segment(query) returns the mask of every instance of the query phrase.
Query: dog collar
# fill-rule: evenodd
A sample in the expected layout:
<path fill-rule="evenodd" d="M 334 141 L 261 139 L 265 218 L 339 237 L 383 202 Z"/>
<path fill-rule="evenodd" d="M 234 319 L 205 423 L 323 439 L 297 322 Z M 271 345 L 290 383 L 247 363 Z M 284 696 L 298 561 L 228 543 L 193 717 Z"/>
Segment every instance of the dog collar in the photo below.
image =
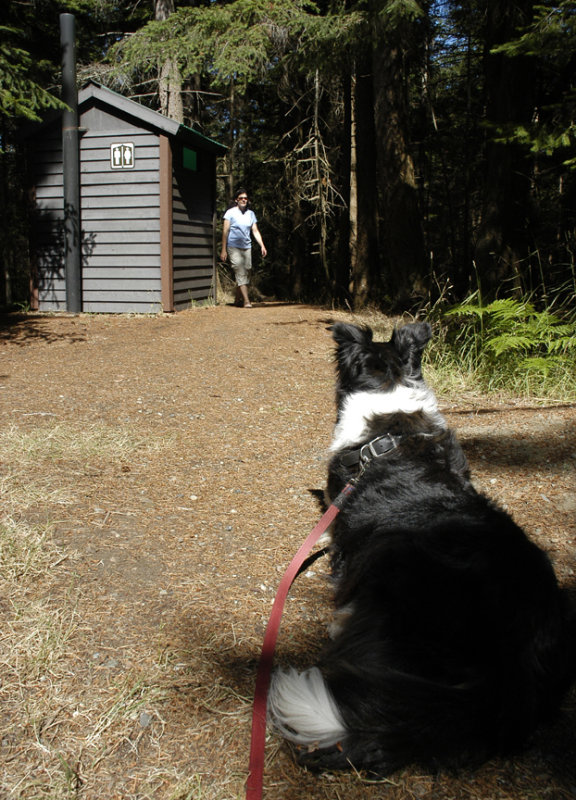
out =
<path fill-rule="evenodd" d="M 384 456 L 397 449 L 403 440 L 417 438 L 440 439 L 444 437 L 446 433 L 445 429 L 431 433 L 425 432 L 401 435 L 395 435 L 388 433 L 377 437 L 357 449 L 348 452 L 339 458 L 343 466 L 350 467 L 358 466 L 362 473 L 370 462 Z"/>
<path fill-rule="evenodd" d="M 342 456 L 340 460 L 343 465 L 349 467 L 360 465 L 364 467 L 371 461 L 381 457 L 395 450 L 399 445 L 403 437 L 393 435 L 388 433 L 378 437 L 365 444 L 360 448 L 349 452 Z"/>

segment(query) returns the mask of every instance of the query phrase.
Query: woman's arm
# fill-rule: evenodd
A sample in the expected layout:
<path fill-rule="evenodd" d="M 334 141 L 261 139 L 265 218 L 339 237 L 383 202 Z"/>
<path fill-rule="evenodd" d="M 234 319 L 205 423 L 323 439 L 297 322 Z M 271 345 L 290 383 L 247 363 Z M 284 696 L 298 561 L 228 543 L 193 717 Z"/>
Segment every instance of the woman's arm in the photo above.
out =
<path fill-rule="evenodd" d="M 262 257 L 266 257 L 267 251 L 265 246 L 260 232 L 256 223 L 253 223 L 251 230 L 256 242 L 260 245 Z"/>
<path fill-rule="evenodd" d="M 230 228 L 230 220 L 225 219 L 223 222 L 222 243 L 220 257 L 221 261 L 226 261 L 227 257 L 227 244 L 228 236 Z"/>

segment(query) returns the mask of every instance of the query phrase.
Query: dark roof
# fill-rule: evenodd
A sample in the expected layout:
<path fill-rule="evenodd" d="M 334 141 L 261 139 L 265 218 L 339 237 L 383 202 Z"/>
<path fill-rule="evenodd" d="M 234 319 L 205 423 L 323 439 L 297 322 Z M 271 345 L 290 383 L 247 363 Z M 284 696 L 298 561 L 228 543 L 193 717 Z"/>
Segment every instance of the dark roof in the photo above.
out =
<path fill-rule="evenodd" d="M 120 111 L 125 115 L 134 119 L 137 123 L 145 125 L 169 136 L 177 137 L 186 144 L 220 155 L 224 154 L 228 148 L 209 138 L 195 130 L 161 114 L 93 81 L 89 81 L 78 93 L 78 103 L 79 109 L 94 102 L 107 106 L 113 110 Z"/>

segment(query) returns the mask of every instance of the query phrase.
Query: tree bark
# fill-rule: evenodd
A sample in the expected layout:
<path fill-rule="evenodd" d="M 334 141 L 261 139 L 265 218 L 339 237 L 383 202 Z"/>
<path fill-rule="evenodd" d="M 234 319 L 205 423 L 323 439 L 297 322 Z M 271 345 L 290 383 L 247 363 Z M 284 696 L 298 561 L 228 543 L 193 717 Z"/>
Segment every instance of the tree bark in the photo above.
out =
<path fill-rule="evenodd" d="M 350 236 L 351 278 L 349 290 L 354 308 L 359 309 L 365 306 L 370 298 L 376 298 L 379 279 L 379 268 L 377 238 L 377 213 L 375 169 L 376 158 L 375 135 L 373 111 L 373 84 L 371 70 L 357 66 L 352 85 L 351 156 L 350 189 Z"/>
<path fill-rule="evenodd" d="M 182 79 L 177 60 L 168 57 L 159 67 L 159 75 L 158 80 L 160 113 L 181 123 L 184 123 L 184 112 L 182 98 Z M 174 0 L 154 0 L 155 6 L 155 19 L 161 21 L 166 20 L 175 10 Z"/>
<path fill-rule="evenodd" d="M 352 97 L 351 75 L 344 77 L 343 86 L 343 121 L 340 130 L 339 156 L 337 171 L 340 177 L 340 192 L 344 207 L 338 214 L 338 222 L 335 226 L 335 263 L 333 273 L 333 297 L 339 303 L 350 302 L 350 289 L 351 237 L 351 231 L 352 215 L 350 210 L 352 199 Z"/>
<path fill-rule="evenodd" d="M 475 247 L 475 261 L 482 289 L 487 297 L 496 296 L 504 281 L 512 289 L 521 290 L 522 274 L 530 252 L 530 230 L 533 212 L 529 158 L 515 142 L 505 140 L 507 129 L 521 123 L 528 124 L 533 110 L 533 65 L 528 57 L 512 58 L 490 52 L 495 45 L 511 40 L 532 18 L 533 0 L 517 0 L 513 3 L 502 3 L 498 0 L 489 0 L 487 11 L 485 74 L 487 119 L 491 129 L 486 155 L 487 163 L 483 210 Z"/>
<path fill-rule="evenodd" d="M 374 49 L 373 58 L 375 82 L 375 104 L 374 109 L 378 146 L 377 170 L 380 194 L 380 219 L 381 241 L 384 265 L 383 288 L 388 299 L 394 306 L 405 306 L 415 297 L 426 293 L 425 278 L 427 273 L 421 213 L 414 164 L 409 147 L 409 112 L 407 100 L 404 52 L 415 25 L 405 23 L 382 35 L 380 43 Z"/>

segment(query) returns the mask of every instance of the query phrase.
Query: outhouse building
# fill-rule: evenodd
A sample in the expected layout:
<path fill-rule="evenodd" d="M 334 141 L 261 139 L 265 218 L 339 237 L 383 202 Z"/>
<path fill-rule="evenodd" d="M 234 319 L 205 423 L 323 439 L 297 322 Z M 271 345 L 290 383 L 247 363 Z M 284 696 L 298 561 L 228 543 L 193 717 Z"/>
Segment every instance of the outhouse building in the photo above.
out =
<path fill-rule="evenodd" d="M 190 307 L 191 303 L 211 299 L 215 290 L 215 232 L 216 158 L 226 152 L 226 148 L 196 131 L 91 81 L 78 94 L 80 180 L 81 294 L 83 312 L 170 312 Z M 66 310 L 62 129 L 59 118 L 41 125 L 29 138 L 33 208 L 32 243 L 33 254 L 32 307 L 41 311 Z"/>

